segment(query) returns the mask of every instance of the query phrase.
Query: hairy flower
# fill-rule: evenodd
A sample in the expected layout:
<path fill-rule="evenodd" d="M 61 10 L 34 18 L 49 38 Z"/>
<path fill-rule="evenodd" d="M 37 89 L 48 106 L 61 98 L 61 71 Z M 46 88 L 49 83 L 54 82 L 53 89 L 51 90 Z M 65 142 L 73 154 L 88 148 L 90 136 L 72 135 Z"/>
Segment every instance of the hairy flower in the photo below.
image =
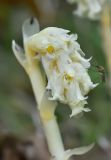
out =
<path fill-rule="evenodd" d="M 72 34 L 68 34 L 69 32 L 70 31 L 59 28 L 53 27 L 49 27 L 45 29 L 36 34 L 29 38 L 28 43 L 29 50 L 31 50 L 30 54 L 31 53 L 33 58 L 37 58 L 41 61 L 47 77 L 48 81 L 48 83 L 46 87 L 47 92 L 49 92 L 49 99 L 52 100 L 57 100 L 65 104 L 68 104 L 72 110 L 72 112 L 71 116 L 77 115 L 79 113 L 83 111 L 89 111 L 89 109 L 88 108 L 84 108 L 84 105 L 87 104 L 87 100 L 86 102 L 88 92 L 96 86 L 91 80 L 88 74 L 88 69 L 90 66 L 90 59 L 86 59 L 84 58 L 84 54 L 81 49 L 79 43 L 75 40 L 77 40 L 77 35 Z M 38 53 L 37 55 L 32 53 Z"/>
<path fill-rule="evenodd" d="M 88 17 L 92 19 L 97 19 L 99 18 L 103 8 L 103 6 L 107 0 L 67 0 L 69 3 L 74 4 L 74 3 L 77 4 L 77 8 L 76 11 L 75 9 L 73 13 L 81 17 L 85 17 L 84 16 Z"/>

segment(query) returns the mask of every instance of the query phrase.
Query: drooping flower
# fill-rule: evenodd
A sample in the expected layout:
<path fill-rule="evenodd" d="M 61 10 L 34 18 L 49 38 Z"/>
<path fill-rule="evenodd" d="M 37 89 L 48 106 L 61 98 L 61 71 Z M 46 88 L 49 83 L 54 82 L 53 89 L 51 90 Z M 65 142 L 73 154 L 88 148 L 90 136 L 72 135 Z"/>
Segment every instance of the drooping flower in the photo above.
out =
<path fill-rule="evenodd" d="M 42 64 L 47 77 L 48 81 L 46 88 L 47 92 L 49 92 L 49 99 L 52 100 L 57 100 L 65 104 L 68 104 L 72 110 L 72 112 L 71 116 L 77 115 L 79 113 L 83 111 L 87 111 L 85 112 L 91 111 L 87 108 L 84 108 L 84 105 L 87 104 L 87 100 L 86 102 L 88 92 L 92 89 L 96 87 L 96 86 L 91 80 L 88 74 L 88 69 L 90 66 L 90 59 L 85 59 L 84 56 L 85 56 L 83 52 L 80 47 L 79 43 L 77 41 L 77 35 L 71 34 L 69 34 L 69 32 L 70 31 L 59 28 L 53 27 L 49 27 L 45 29 L 36 34 L 29 38 L 27 42 L 29 50 L 31 50 L 30 54 L 32 54 L 32 58 L 38 58 L 41 62 Z M 34 54 L 34 53 L 38 53 L 39 54 Z"/>
<path fill-rule="evenodd" d="M 44 114 L 40 114 L 42 119 L 44 123 L 48 145 L 53 158 L 53 160 L 60 160 L 69 159 L 73 155 L 80 155 L 85 153 L 89 151 L 95 145 L 93 144 L 88 146 L 71 149 L 65 151 L 61 141 L 61 138 L 59 134 L 58 127 L 55 121 L 54 112 L 52 115 L 52 111 L 55 106 L 55 103 L 50 103 L 51 106 L 49 106 L 49 100 L 46 100 L 47 98 L 46 94 L 43 95 L 45 88 L 44 84 L 40 64 L 36 62 L 41 62 L 48 81 L 46 88 L 46 92 L 50 94 L 48 97 L 51 101 L 56 100 L 60 101 L 69 105 L 72 110 L 71 116 L 75 115 L 83 111 L 89 111 L 89 109 L 84 107 L 85 104 L 87 104 L 87 93 L 97 85 L 94 85 L 89 76 L 87 71 L 90 66 L 90 59 L 84 59 L 85 54 L 82 51 L 77 41 L 77 35 L 69 34 L 70 31 L 59 28 L 53 27 L 49 27 L 39 32 L 39 22 L 35 19 L 30 19 L 25 22 L 23 26 L 23 30 L 24 50 L 19 47 L 13 40 L 12 47 L 13 51 L 17 59 L 20 63 L 25 69 L 29 75 L 32 84 L 36 99 L 39 105 L 40 112 L 45 111 Z M 53 136 L 51 135 L 53 129 Z M 57 146 L 60 148 L 56 150 Z M 56 142 L 57 139 L 57 144 Z"/>
<path fill-rule="evenodd" d="M 92 19 L 97 19 L 99 18 L 102 11 L 104 5 L 107 0 L 66 0 L 71 4 L 77 4 L 77 8 L 75 9 L 73 13 L 81 17 L 88 17 Z"/>

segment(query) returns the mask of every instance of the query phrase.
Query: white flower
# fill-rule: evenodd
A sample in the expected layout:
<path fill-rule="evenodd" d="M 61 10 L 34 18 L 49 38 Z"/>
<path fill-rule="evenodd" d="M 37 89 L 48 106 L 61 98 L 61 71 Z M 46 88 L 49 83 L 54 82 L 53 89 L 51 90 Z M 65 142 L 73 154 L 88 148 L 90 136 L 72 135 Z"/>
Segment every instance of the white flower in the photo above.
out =
<path fill-rule="evenodd" d="M 46 89 L 50 94 L 49 99 L 52 100 L 57 100 L 61 102 L 69 105 L 72 110 L 72 112 L 71 116 L 77 115 L 79 113 L 83 111 L 91 111 L 87 108 L 84 108 L 84 105 L 87 104 L 87 100 L 86 102 L 88 92 L 96 86 L 91 80 L 89 76 L 87 71 L 90 66 L 90 59 L 86 59 L 84 58 L 84 54 L 81 49 L 80 46 L 76 40 L 77 40 L 77 35 L 72 34 L 68 34 L 69 32 L 70 31 L 59 28 L 53 27 L 49 27 L 45 29 L 36 34 L 35 34 L 29 38 L 28 42 L 29 50 L 31 50 L 31 53 L 35 53 L 37 52 L 38 54 L 35 58 L 37 58 L 41 61 L 47 77 L 48 81 L 46 88 Z M 32 54 L 33 58 L 34 58 L 33 54 Z"/>
<path fill-rule="evenodd" d="M 46 91 L 48 92 L 49 98 L 50 100 L 55 101 L 56 100 L 69 105 L 72 111 L 71 116 L 70 114 L 71 117 L 80 113 L 83 111 L 87 112 L 91 110 L 87 108 L 84 108 L 85 104 L 87 104 L 87 96 L 88 92 L 97 86 L 97 84 L 93 84 L 88 74 L 88 68 L 90 68 L 90 62 L 91 58 L 89 59 L 85 59 L 84 57 L 85 55 L 81 49 L 79 44 L 77 41 L 77 35 L 75 34 L 69 34 L 70 31 L 59 28 L 53 27 L 49 27 L 37 33 L 35 28 L 36 24 L 30 29 L 31 28 L 27 25 L 29 25 L 27 21 L 24 25 L 25 26 L 26 24 L 26 30 L 22 33 L 24 33 L 24 45 L 26 54 L 30 54 L 27 59 L 23 58 L 23 56 L 21 53 L 21 57 L 19 52 L 23 52 L 20 47 L 13 42 L 13 50 L 16 56 L 22 65 L 23 66 L 27 65 L 27 60 L 32 59 L 37 59 L 42 63 L 48 82 L 47 81 Z M 26 34 L 26 31 L 28 32 L 28 34 Z M 28 48 L 28 53 L 27 51 Z"/>
<path fill-rule="evenodd" d="M 43 106 L 46 106 L 46 102 L 45 100 L 47 97 L 42 94 L 42 96 L 38 92 L 39 85 L 40 83 L 36 81 L 40 75 L 35 75 L 36 70 L 33 66 L 37 61 L 41 62 L 44 70 L 47 77 L 48 82 L 46 88 L 46 92 L 50 91 L 49 92 L 49 99 L 53 101 L 53 100 L 57 100 L 62 102 L 68 104 L 72 110 L 71 116 L 77 115 L 79 113 L 83 111 L 89 112 L 89 108 L 84 108 L 84 105 L 88 103 L 86 102 L 88 92 L 95 87 L 89 76 L 87 71 L 90 66 L 90 59 L 84 59 L 85 54 L 82 51 L 77 41 L 77 35 L 72 34 L 68 34 L 70 31 L 59 28 L 53 27 L 49 27 L 39 32 L 39 25 L 36 19 L 33 19 L 33 23 L 29 20 L 26 21 L 23 26 L 24 51 L 13 41 L 12 46 L 14 53 L 16 57 L 20 63 L 26 70 L 28 74 L 33 75 L 34 81 L 33 80 L 34 86 L 33 88 L 39 95 L 40 100 L 39 105 L 44 107 L 44 109 L 48 109 Z M 60 160 L 69 159 L 73 155 L 80 155 L 85 153 L 89 151 L 95 144 L 90 144 L 92 145 L 86 146 L 64 151 L 59 155 Z M 51 125 L 53 130 L 54 128 L 56 133 L 57 130 L 55 128 L 55 118 L 51 120 L 47 121 L 46 126 L 48 133 L 50 133 Z M 55 152 L 51 154 L 53 155 L 53 160 L 58 160 L 58 156 Z M 54 135 L 56 135 L 60 142 L 60 139 L 58 133 Z M 49 140 L 49 145 L 51 148 L 55 144 L 51 145 Z M 50 149 L 55 151 L 55 147 Z M 50 134 L 45 137 L 49 136 L 48 138 L 50 139 Z M 30 74 L 34 70 L 34 74 Z M 38 79 L 42 81 L 41 77 Z M 36 84 L 38 85 L 36 88 Z M 30 70 L 31 67 L 33 68 Z"/>
<path fill-rule="evenodd" d="M 107 0 L 67 0 L 69 3 L 74 4 L 72 3 L 77 3 L 77 8 L 78 9 L 74 10 L 74 14 L 78 15 L 78 16 L 82 17 L 86 16 L 92 19 L 97 19 L 99 18 L 102 11 L 104 5 Z"/>

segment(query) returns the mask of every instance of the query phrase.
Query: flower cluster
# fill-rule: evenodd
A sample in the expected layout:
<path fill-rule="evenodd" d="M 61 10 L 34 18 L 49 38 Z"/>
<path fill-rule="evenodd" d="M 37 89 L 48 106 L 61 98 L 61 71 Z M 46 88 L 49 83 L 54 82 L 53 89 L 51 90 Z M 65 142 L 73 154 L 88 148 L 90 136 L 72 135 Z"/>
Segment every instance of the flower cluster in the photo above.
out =
<path fill-rule="evenodd" d="M 77 8 L 78 9 L 74 10 L 74 14 L 79 15 L 77 16 L 83 17 L 85 16 L 90 18 L 93 19 L 97 19 L 99 18 L 103 8 L 103 6 L 107 0 L 67 0 L 69 3 L 74 4 L 74 3 L 77 4 Z"/>
<path fill-rule="evenodd" d="M 57 100 L 61 102 L 69 105 L 72 110 L 71 116 L 77 115 L 83 111 L 89 111 L 89 109 L 83 106 L 88 102 L 86 101 L 88 92 L 98 84 L 93 84 L 88 74 L 88 68 L 90 68 L 90 59 L 85 59 L 85 55 L 81 49 L 77 41 L 77 35 L 73 34 L 69 34 L 70 31 L 59 28 L 53 27 L 49 27 L 41 31 L 40 30 L 39 24 L 37 20 L 32 18 L 25 21 L 23 25 L 23 36 L 24 50 L 15 43 L 15 41 L 12 42 L 12 48 L 15 55 L 17 59 L 26 71 L 31 81 L 37 103 L 38 103 L 38 107 L 40 111 L 40 115 L 42 120 L 50 152 L 54 160 L 67 160 L 73 155 L 80 155 L 85 153 L 89 151 L 94 145 L 94 144 L 87 146 L 71 149 L 65 151 L 64 148 L 59 131 L 57 123 L 55 118 L 54 113 L 56 107 L 56 103 L 51 103 Z M 43 73 L 41 69 L 41 63 L 47 78 L 47 85 L 45 89 L 45 83 Z M 47 98 L 46 94 L 43 92 L 48 93 L 48 97 L 50 101 Z"/>
<path fill-rule="evenodd" d="M 32 58 L 37 58 L 41 61 L 47 77 L 48 81 L 48 83 L 46 87 L 49 97 L 50 100 L 57 100 L 65 104 L 68 104 L 72 110 L 72 112 L 71 116 L 77 115 L 79 113 L 83 111 L 89 111 L 89 109 L 88 108 L 84 108 L 84 105 L 87 104 L 87 100 L 86 102 L 88 92 L 96 86 L 91 80 L 88 74 L 88 69 L 90 66 L 90 59 L 85 59 L 84 56 L 85 56 L 80 47 L 80 46 L 76 40 L 77 40 L 77 35 L 73 34 L 68 34 L 69 32 L 70 31 L 59 28 L 53 27 L 49 27 L 45 29 L 34 35 L 30 37 L 27 43 L 31 54 Z"/>

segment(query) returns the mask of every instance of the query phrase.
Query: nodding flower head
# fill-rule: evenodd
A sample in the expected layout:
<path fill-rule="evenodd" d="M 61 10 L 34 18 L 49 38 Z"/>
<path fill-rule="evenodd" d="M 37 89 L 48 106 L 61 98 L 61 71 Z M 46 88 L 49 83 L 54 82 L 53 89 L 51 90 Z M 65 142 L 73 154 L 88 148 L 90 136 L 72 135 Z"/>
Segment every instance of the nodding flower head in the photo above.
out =
<path fill-rule="evenodd" d="M 14 41 L 13 42 L 13 50 L 15 54 L 15 55 L 22 65 L 25 67 L 25 64 L 29 62 L 29 59 L 33 61 L 33 59 L 40 61 L 42 64 L 47 77 L 48 82 L 47 83 L 46 90 L 48 94 L 48 98 L 53 101 L 54 100 L 55 101 L 56 100 L 69 105 L 72 111 L 71 117 L 72 116 L 76 115 L 79 113 L 83 111 L 89 112 L 89 108 L 84 108 L 85 104 L 87 104 L 87 96 L 88 92 L 96 86 L 91 80 L 88 74 L 88 69 L 90 66 L 90 59 L 85 59 L 85 55 L 81 49 L 79 44 L 77 41 L 77 35 L 75 34 L 69 34 L 70 31 L 59 28 L 53 27 L 49 27 L 39 32 L 39 26 L 35 19 L 34 18 L 34 23 L 30 25 L 29 21 L 24 22 L 23 31 L 24 44 L 25 52 L 25 59 L 23 55 L 24 54 L 19 54 L 24 51 L 17 45 L 16 45 Z"/>
<path fill-rule="evenodd" d="M 26 20 L 23 26 L 23 30 L 24 50 L 20 47 L 13 40 L 12 48 L 16 57 L 20 63 L 25 69 L 29 75 L 31 80 L 36 97 L 37 101 L 39 100 L 39 109 L 41 109 L 41 117 L 44 122 L 44 127 L 46 131 L 46 136 L 48 140 L 49 148 L 54 160 L 58 160 L 69 159 L 73 155 L 80 155 L 85 153 L 89 151 L 95 144 L 92 144 L 88 146 L 71 149 L 64 151 L 64 148 L 62 146 L 57 125 L 55 122 L 55 118 L 52 113 L 54 111 L 56 104 L 54 103 L 48 103 L 46 94 L 44 94 L 44 90 L 46 89 L 46 92 L 50 101 L 59 101 L 70 106 L 72 112 L 71 116 L 73 116 L 84 111 L 88 112 L 89 110 L 88 108 L 84 108 L 84 105 L 88 103 L 86 102 L 88 92 L 96 86 L 91 80 L 88 74 L 88 69 L 90 66 L 90 59 L 85 59 L 84 57 L 85 55 L 81 49 L 79 44 L 77 41 L 77 34 L 69 34 L 70 31 L 59 28 L 53 27 L 49 27 L 39 32 L 39 23 L 35 18 L 33 19 Z M 42 72 L 40 62 L 42 65 L 47 78 L 47 84 L 46 88 L 44 82 L 42 83 L 43 78 L 41 72 Z M 50 139 L 50 134 L 52 134 L 51 126 L 56 139 L 56 140 Z M 56 146 L 60 148 L 56 150 Z M 52 146 L 51 141 L 53 144 Z M 57 144 L 56 141 L 57 140 Z"/>
<path fill-rule="evenodd" d="M 73 3 L 77 4 L 77 8 L 75 9 L 73 13 L 81 17 L 88 17 L 92 19 L 97 19 L 99 18 L 103 8 L 104 3 L 105 5 L 106 0 L 66 0 L 71 4 L 75 4 Z"/>
<path fill-rule="evenodd" d="M 75 34 L 68 34 L 69 32 L 70 31 L 59 28 L 53 27 L 49 27 L 30 37 L 27 43 L 28 47 L 36 53 L 37 51 L 38 55 L 38 57 L 36 54 L 35 58 L 39 57 L 39 61 L 40 60 L 42 64 L 47 77 L 48 81 L 46 88 L 47 92 L 49 92 L 49 99 L 52 100 L 57 100 L 65 104 L 68 104 L 72 110 L 72 112 L 71 116 L 73 116 L 83 111 L 89 111 L 89 109 L 88 108 L 84 108 L 84 105 L 87 104 L 87 100 L 86 102 L 88 92 L 96 86 L 91 80 L 88 74 L 88 69 L 90 66 L 90 59 L 86 59 L 84 58 L 84 54 L 80 47 L 79 43 L 75 40 L 77 40 L 77 35 Z M 34 54 L 31 55 L 34 56 Z"/>

